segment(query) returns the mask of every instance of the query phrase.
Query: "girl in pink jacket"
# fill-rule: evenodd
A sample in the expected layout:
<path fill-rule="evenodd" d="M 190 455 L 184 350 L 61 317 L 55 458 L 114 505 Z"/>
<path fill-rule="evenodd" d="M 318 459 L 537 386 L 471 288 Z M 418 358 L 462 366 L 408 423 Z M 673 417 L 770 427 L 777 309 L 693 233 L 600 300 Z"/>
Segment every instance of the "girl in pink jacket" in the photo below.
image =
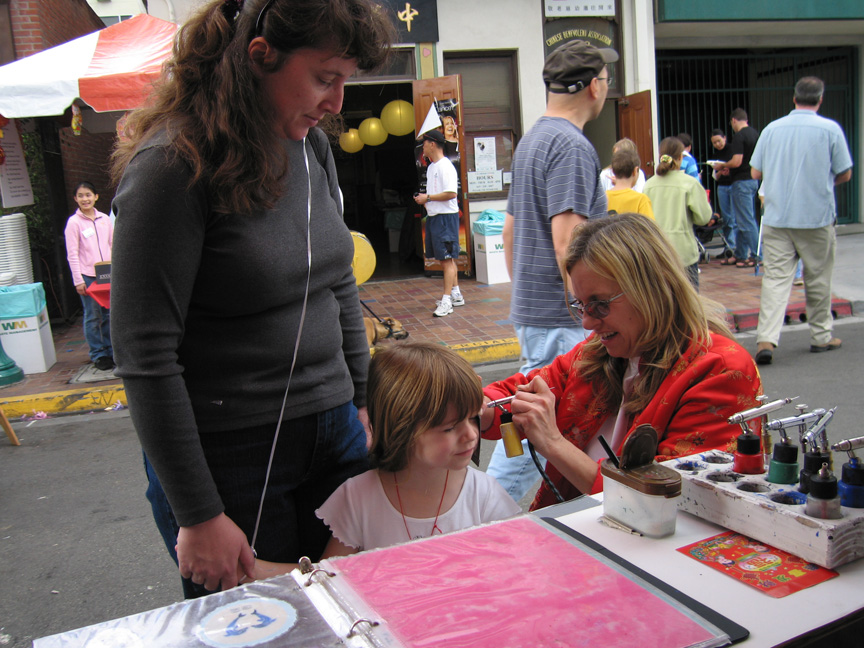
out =
<path fill-rule="evenodd" d="M 89 355 L 97 370 L 106 371 L 114 369 L 113 350 L 111 343 L 109 310 L 99 305 L 87 292 L 87 288 L 95 279 L 96 273 L 94 264 L 111 260 L 111 248 L 113 241 L 113 226 L 109 216 L 95 209 L 98 198 L 94 185 L 88 182 L 82 182 L 76 187 L 73 197 L 79 207 L 69 219 L 65 231 L 67 257 L 76 290 L 81 297 L 83 308 L 83 321 L 85 338 L 89 346 Z"/>

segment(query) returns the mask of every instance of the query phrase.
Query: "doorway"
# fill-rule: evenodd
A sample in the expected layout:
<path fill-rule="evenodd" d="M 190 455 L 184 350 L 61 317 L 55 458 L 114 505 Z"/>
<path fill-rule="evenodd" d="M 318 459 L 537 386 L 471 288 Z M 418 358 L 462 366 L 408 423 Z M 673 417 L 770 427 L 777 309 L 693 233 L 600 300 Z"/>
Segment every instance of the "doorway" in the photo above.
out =
<path fill-rule="evenodd" d="M 385 142 L 377 146 L 365 146 L 357 153 L 346 153 L 336 144 L 333 148 L 339 182 L 344 201 L 344 219 L 349 229 L 362 233 L 368 238 L 376 254 L 376 267 L 371 280 L 402 278 L 423 274 L 423 258 L 418 244 L 420 220 L 414 216 L 421 211 L 413 201 L 413 195 L 417 190 L 417 178 L 414 157 L 415 136 L 411 133 L 403 136 L 388 135 Z M 346 86 L 342 115 L 345 121 L 345 128 L 357 128 L 365 118 L 380 117 L 383 107 L 392 100 L 400 99 L 412 102 L 412 84 L 407 83 L 368 84 Z"/>

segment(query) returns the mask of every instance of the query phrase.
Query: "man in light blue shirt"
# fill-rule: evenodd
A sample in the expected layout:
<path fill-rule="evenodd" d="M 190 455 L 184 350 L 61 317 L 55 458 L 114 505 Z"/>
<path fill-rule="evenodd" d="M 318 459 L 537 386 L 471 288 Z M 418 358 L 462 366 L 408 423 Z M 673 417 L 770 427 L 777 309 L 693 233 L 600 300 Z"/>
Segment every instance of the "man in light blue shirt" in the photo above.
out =
<path fill-rule="evenodd" d="M 816 353 L 840 348 L 842 340 L 832 337 L 831 286 L 836 244 L 835 230 L 836 210 L 834 187 L 851 179 L 852 161 L 842 128 L 834 121 L 817 114 L 824 92 L 824 83 L 816 77 L 803 77 L 796 85 L 793 101 L 796 108 L 788 115 L 769 124 L 760 136 L 750 162 L 752 178 L 762 180 L 765 198 L 762 247 L 764 267 L 757 334 L 757 364 L 771 364 L 779 337 L 798 259 L 803 260 L 807 315 L 810 331 L 810 351 Z"/>

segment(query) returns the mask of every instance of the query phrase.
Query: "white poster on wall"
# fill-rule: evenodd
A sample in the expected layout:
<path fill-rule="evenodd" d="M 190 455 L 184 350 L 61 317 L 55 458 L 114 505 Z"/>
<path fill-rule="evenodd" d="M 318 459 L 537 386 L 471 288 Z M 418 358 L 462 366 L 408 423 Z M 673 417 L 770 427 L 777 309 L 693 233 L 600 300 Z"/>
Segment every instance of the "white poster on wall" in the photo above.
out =
<path fill-rule="evenodd" d="M 482 172 L 478 171 L 472 172 L 468 171 L 468 180 L 469 192 L 473 193 L 503 191 L 502 176 L 502 170 L 495 170 L 487 172 Z"/>
<path fill-rule="evenodd" d="M 0 166 L 0 197 L 4 208 L 20 207 L 33 204 L 33 194 L 25 159 L 22 142 L 15 119 L 11 121 L 2 128 L 2 137 L 0 144 L 5 155 Z"/>
<path fill-rule="evenodd" d="M 474 167 L 477 172 L 491 172 L 496 170 L 496 143 L 494 137 L 475 137 L 474 142 Z"/>

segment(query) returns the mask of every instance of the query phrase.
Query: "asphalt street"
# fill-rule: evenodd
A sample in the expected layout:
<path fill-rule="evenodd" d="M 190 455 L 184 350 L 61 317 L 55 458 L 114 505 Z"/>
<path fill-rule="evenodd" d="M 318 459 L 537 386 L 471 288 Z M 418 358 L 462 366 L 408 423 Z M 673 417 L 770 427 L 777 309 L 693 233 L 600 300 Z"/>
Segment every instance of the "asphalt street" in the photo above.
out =
<path fill-rule="evenodd" d="M 95 414 L 16 423 L 14 427 L 23 445 L 17 448 L 0 438 L 0 647 L 25 648 L 36 638 L 167 605 L 183 598 L 175 566 L 168 557 L 151 517 L 144 493 L 146 483 L 138 443 L 127 412 Z M 861 387 L 864 382 L 864 317 L 850 317 L 836 322 L 835 334 L 845 340 L 841 351 L 811 355 L 806 324 L 786 326 L 773 365 L 761 368 L 767 394 L 773 398 L 792 396 L 811 407 L 838 408 L 828 432 L 831 443 L 860 435 Z M 514 362 L 477 367 L 485 383 L 511 375 L 519 366 Z M 738 338 L 751 353 L 756 346 L 753 334 L 743 334 Z M 492 443 L 484 442 L 482 467 L 487 463 Z M 791 405 L 777 414 L 787 417 L 795 413 Z M 838 473 L 846 455 L 834 457 Z"/>

